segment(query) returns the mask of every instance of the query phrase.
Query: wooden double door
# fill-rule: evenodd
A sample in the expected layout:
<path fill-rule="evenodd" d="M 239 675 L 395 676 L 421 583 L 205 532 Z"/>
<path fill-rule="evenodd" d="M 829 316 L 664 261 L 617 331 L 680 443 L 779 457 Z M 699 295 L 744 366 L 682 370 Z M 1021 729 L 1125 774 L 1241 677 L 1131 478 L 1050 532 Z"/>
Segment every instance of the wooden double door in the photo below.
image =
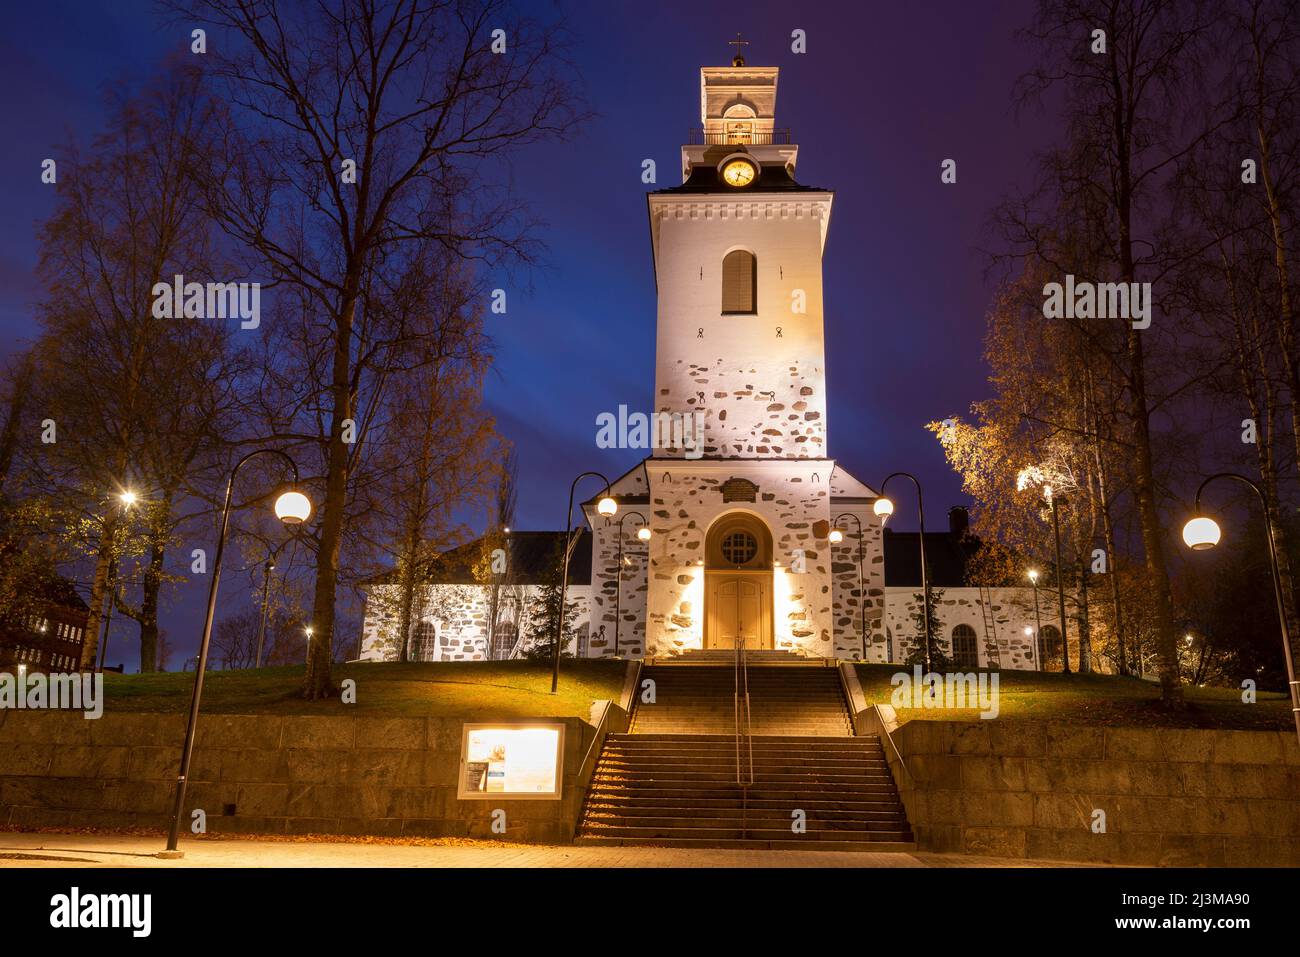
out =
<path fill-rule="evenodd" d="M 772 649 L 773 645 L 772 610 L 772 572 L 743 572 L 709 571 L 706 575 L 706 608 L 705 649 L 734 649 L 740 638 L 744 637 L 746 650 Z"/>

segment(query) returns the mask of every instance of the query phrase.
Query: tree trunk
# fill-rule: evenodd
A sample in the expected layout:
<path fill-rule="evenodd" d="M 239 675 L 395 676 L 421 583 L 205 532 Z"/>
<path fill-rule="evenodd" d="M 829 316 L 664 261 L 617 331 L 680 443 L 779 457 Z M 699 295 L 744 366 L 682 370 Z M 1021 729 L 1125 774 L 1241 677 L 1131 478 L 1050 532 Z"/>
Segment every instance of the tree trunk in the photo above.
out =
<path fill-rule="evenodd" d="M 349 463 L 349 447 L 343 441 L 344 423 L 352 416 L 350 384 L 352 328 L 358 296 L 359 278 L 351 274 L 346 282 L 335 336 L 331 386 L 332 403 L 325 498 L 323 503 L 311 625 L 313 632 L 304 681 L 303 696 L 313 700 L 333 696 L 335 692 L 331 676 L 331 666 L 338 568 L 345 512 Z"/>
<path fill-rule="evenodd" d="M 162 580 L 165 549 L 165 531 L 158 530 L 151 543 L 150 560 L 143 574 L 140 614 L 138 621 L 140 637 L 140 673 L 151 673 L 157 671 L 158 638 L 159 632 L 158 619 L 159 597 Z"/>
<path fill-rule="evenodd" d="M 101 535 L 99 551 L 96 560 L 89 600 L 89 609 L 84 635 L 81 659 L 81 671 L 96 671 L 103 609 L 108 589 L 108 580 L 115 550 L 116 520 L 110 516 L 105 522 Z"/>
<path fill-rule="evenodd" d="M 1167 708 L 1181 709 L 1184 703 L 1182 686 L 1179 673 L 1172 598 L 1164 546 L 1164 532 L 1157 508 L 1142 332 L 1129 321 L 1127 332 L 1129 407 L 1134 443 L 1134 491 L 1144 548 L 1147 585 L 1151 595 L 1162 701 Z M 1133 192 L 1131 162 L 1132 126 L 1135 109 L 1129 102 L 1135 84 L 1130 64 L 1127 88 L 1120 78 L 1116 46 L 1112 45 L 1109 52 L 1113 98 L 1112 102 L 1117 174 L 1115 209 L 1118 223 L 1121 282 L 1132 283 L 1136 280 L 1132 244 L 1132 212 Z M 1110 36 L 1120 36 L 1112 17 Z"/>
<path fill-rule="evenodd" d="M 413 613 L 416 573 L 415 564 L 409 552 L 401 563 L 401 592 L 399 617 L 398 662 L 407 662 L 409 655 L 409 640 L 413 625 Z"/>
<path fill-rule="evenodd" d="M 1088 586 L 1087 582 L 1088 574 L 1088 567 L 1081 567 L 1079 579 L 1080 585 L 1080 599 L 1078 627 L 1079 631 L 1079 665 L 1078 670 L 1080 674 L 1088 674 L 1092 672 L 1091 661 L 1090 620 L 1089 615 Z"/>
<path fill-rule="evenodd" d="M 1257 101 L 1255 119 L 1256 136 L 1260 151 L 1259 164 L 1260 178 L 1265 192 L 1266 208 L 1271 231 L 1279 296 L 1278 336 L 1289 392 L 1293 443 L 1300 463 L 1300 383 L 1300 359 L 1296 355 L 1294 316 L 1289 275 L 1289 263 L 1285 223 L 1271 168 L 1270 158 L 1271 142 L 1264 120 L 1264 62 L 1257 35 L 1252 37 L 1255 53 Z M 1286 536 L 1281 520 L 1274 474 L 1271 470 L 1263 475 L 1268 502 L 1268 519 L 1276 540 L 1279 572 L 1282 579 L 1284 612 L 1291 624 L 1292 654 L 1300 659 L 1300 628 L 1295 627 L 1297 614 L 1289 554 L 1285 546 Z"/>

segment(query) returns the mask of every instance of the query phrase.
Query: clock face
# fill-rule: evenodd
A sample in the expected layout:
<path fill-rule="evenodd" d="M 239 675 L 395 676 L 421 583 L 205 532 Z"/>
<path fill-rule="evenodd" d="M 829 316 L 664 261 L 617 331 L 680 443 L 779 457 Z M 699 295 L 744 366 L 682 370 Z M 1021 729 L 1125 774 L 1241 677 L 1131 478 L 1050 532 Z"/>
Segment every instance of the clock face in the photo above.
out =
<path fill-rule="evenodd" d="M 753 163 L 744 159 L 735 159 L 728 162 L 722 169 L 722 178 L 729 186 L 740 188 L 748 186 L 756 178 L 757 170 Z"/>

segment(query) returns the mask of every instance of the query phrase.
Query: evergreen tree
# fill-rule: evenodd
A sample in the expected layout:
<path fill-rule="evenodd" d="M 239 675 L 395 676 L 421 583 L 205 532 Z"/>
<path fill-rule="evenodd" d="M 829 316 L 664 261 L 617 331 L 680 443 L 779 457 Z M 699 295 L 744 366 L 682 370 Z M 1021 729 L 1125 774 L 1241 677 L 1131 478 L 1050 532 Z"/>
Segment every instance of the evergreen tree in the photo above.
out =
<path fill-rule="evenodd" d="M 548 583 L 529 600 L 526 630 L 527 642 L 521 657 L 531 660 L 551 660 L 554 654 L 554 641 L 560 617 L 564 552 L 564 542 L 558 539 L 547 564 L 552 573 L 547 577 Z M 561 649 L 561 657 L 573 657 L 568 650 L 569 642 L 576 638 L 577 632 L 573 622 L 576 617 L 576 604 L 571 600 L 565 603 L 563 618 L 563 641 Z"/>
<path fill-rule="evenodd" d="M 938 615 L 937 608 L 942 599 L 944 593 L 943 589 L 931 588 L 930 617 L 931 646 L 930 653 L 930 670 L 937 672 L 949 671 L 953 664 L 944 638 L 942 623 Z M 915 641 L 905 661 L 908 666 L 920 665 L 924 667 L 926 662 L 925 647 L 925 607 L 924 596 L 919 592 L 913 595 L 913 610 L 910 617 L 916 634 Z"/>

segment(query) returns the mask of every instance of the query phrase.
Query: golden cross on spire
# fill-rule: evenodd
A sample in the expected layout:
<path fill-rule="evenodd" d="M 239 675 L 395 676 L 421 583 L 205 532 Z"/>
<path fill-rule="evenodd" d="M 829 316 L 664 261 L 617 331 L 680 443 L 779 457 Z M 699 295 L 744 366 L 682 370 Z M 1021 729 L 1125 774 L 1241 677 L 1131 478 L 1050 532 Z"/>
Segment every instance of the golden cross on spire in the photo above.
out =
<path fill-rule="evenodd" d="M 745 61 L 741 47 L 749 45 L 749 41 L 743 40 L 740 33 L 738 32 L 734 41 L 728 41 L 728 44 L 736 47 L 737 49 L 732 61 L 732 66 L 745 66 Z"/>

